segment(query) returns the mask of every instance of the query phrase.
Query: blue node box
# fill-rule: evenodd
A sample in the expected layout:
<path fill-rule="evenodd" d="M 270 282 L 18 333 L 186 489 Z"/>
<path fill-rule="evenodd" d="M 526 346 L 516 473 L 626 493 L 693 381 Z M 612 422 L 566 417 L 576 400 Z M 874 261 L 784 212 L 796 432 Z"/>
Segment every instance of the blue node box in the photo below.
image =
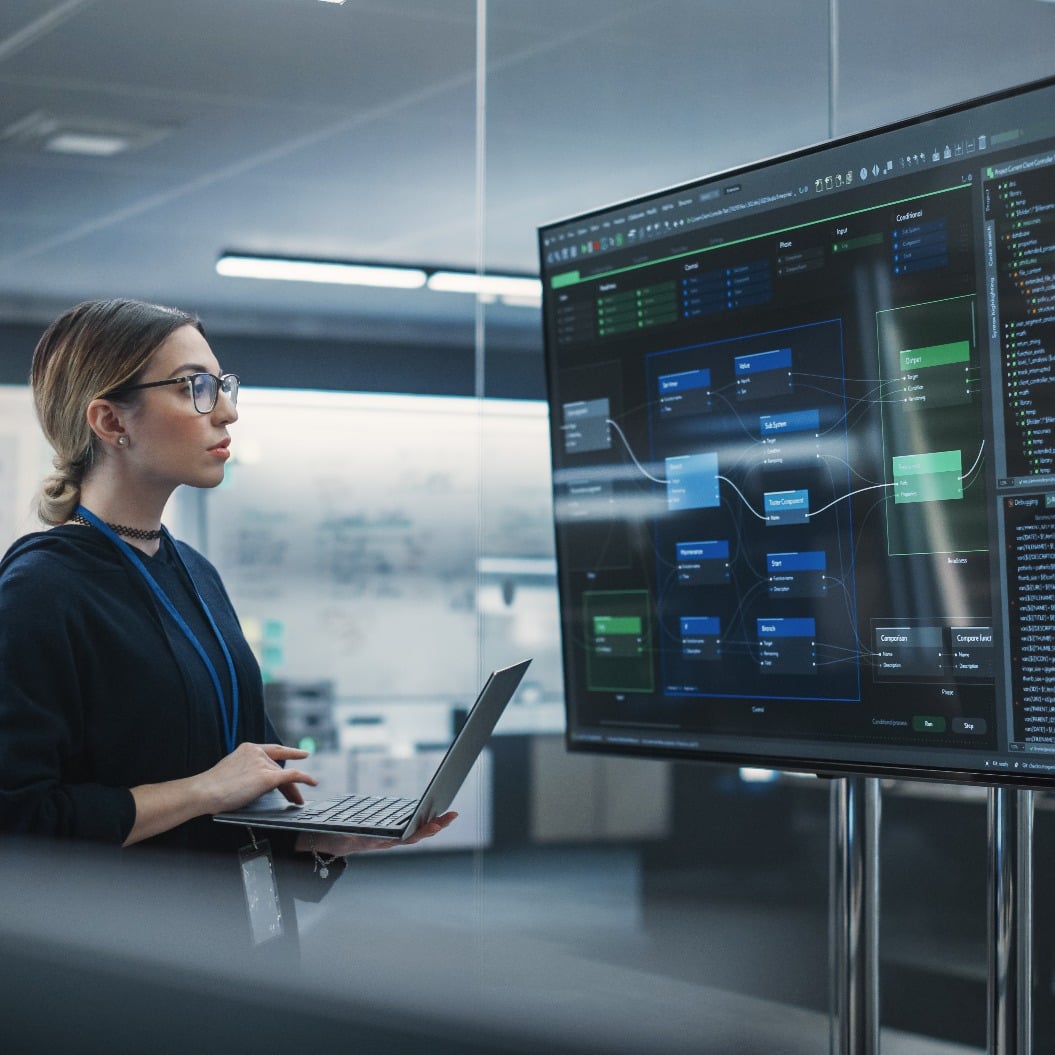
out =
<path fill-rule="evenodd" d="M 676 546 L 676 557 L 677 579 L 679 585 L 690 586 L 727 583 L 730 578 L 729 564 L 730 548 L 727 540 L 710 540 L 694 542 L 679 542 Z"/>
<path fill-rule="evenodd" d="M 822 596 L 825 591 L 824 577 L 826 570 L 826 553 L 822 551 L 801 551 L 803 552 L 769 553 L 765 556 L 768 579 L 768 589 L 771 596 L 808 597 Z"/>
<path fill-rule="evenodd" d="M 720 503 L 717 453 L 710 452 L 700 454 L 666 458 L 666 473 L 668 506 L 669 510 L 719 507 Z"/>
<path fill-rule="evenodd" d="M 680 620 L 682 655 L 687 658 L 701 660 L 716 660 L 720 658 L 720 621 L 717 617 L 705 616 L 683 616 Z"/>
<path fill-rule="evenodd" d="M 809 494 L 807 489 L 776 492 L 769 492 L 764 495 L 764 510 L 768 525 L 807 524 L 809 517 Z"/>
<path fill-rule="evenodd" d="M 711 371 L 705 367 L 672 374 L 663 375 L 658 378 L 660 415 L 684 415 L 707 412 L 711 406 Z"/>
<path fill-rule="evenodd" d="M 759 417 L 759 431 L 761 436 L 778 435 L 788 433 L 808 431 L 817 432 L 820 427 L 820 415 L 817 409 L 797 411 L 791 411 L 781 414 L 764 414 Z"/>
<path fill-rule="evenodd" d="M 762 674 L 813 674 L 816 670 L 815 644 L 816 632 L 816 622 L 812 617 L 758 619 L 756 623 L 759 649 L 759 669 Z"/>
<path fill-rule="evenodd" d="M 782 348 L 736 357 L 734 361 L 734 374 L 736 379 L 738 399 L 753 399 L 774 397 L 786 392 L 791 388 L 790 377 L 792 365 L 792 353 L 790 348 Z"/>

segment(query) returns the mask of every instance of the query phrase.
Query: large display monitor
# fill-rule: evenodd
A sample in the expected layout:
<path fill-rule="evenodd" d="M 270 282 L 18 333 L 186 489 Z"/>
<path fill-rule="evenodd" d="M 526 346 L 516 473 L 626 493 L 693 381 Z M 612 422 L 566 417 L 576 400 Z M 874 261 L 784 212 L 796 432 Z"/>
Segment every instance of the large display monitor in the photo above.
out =
<path fill-rule="evenodd" d="M 1055 79 L 727 172 L 544 226 L 539 232 L 569 747 L 790 769 L 1055 786 Z"/>

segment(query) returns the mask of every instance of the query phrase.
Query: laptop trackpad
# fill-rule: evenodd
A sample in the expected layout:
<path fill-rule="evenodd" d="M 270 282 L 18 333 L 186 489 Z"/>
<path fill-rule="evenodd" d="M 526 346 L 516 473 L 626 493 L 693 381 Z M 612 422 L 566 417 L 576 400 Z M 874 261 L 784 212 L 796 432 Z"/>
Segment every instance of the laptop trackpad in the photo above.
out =
<path fill-rule="evenodd" d="M 299 805 L 290 802 L 281 792 L 276 789 L 268 792 L 241 808 L 238 812 L 279 811 L 288 811 L 292 812 L 301 809 Z"/>

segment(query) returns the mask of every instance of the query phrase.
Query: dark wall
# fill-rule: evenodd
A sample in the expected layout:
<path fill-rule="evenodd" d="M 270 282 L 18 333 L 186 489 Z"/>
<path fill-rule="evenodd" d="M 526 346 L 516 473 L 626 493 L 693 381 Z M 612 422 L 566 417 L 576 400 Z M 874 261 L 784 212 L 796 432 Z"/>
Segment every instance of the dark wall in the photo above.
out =
<path fill-rule="evenodd" d="M 0 384 L 14 385 L 28 383 L 32 354 L 34 347 L 45 326 L 22 324 L 1 324 L 0 329 Z"/>
<path fill-rule="evenodd" d="M 461 396 L 473 396 L 476 379 L 475 355 L 471 339 L 463 343 L 427 344 L 423 342 L 359 341 L 291 336 L 260 336 L 209 332 L 209 340 L 224 369 L 239 373 L 246 386 Z M 504 341 L 501 337 L 487 341 L 484 374 L 484 394 L 490 398 L 545 399 L 545 381 L 540 335 L 537 347 Z M 22 324 L 0 324 L 0 384 L 25 384 L 29 374 L 32 352 L 45 326 Z"/>

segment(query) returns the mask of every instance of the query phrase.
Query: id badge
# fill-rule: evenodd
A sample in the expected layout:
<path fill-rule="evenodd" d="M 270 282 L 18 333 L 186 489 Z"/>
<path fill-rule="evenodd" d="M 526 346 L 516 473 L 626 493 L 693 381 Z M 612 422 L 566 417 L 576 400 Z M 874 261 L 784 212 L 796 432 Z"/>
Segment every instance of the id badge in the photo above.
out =
<path fill-rule="evenodd" d="M 252 940 L 257 945 L 281 937 L 283 933 L 283 924 L 273 861 L 269 843 L 265 840 L 254 840 L 253 844 L 239 849 L 239 858 Z"/>

